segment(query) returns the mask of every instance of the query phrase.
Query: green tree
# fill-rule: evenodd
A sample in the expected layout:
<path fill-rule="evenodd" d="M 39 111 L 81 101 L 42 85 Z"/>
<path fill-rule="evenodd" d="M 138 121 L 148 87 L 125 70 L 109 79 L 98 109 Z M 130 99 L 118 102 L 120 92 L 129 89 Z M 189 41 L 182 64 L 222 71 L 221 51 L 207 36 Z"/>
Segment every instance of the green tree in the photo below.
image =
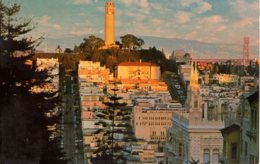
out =
<path fill-rule="evenodd" d="M 80 47 L 75 47 L 75 49 L 74 50 L 79 52 L 86 53 L 92 53 L 96 51 L 100 48 L 105 45 L 105 41 L 100 38 L 93 35 L 91 35 L 87 38 L 84 38 L 83 41 L 85 41 L 78 46 Z"/>
<path fill-rule="evenodd" d="M 0 21 L 1 19 L 0 28 L 0 39 L 1 47 L 0 52 L 3 54 L 12 55 L 16 51 L 21 51 L 32 50 L 35 45 L 36 41 L 37 40 L 33 40 L 30 38 L 26 38 L 22 37 L 25 33 L 26 34 L 34 29 L 30 26 L 31 20 L 26 20 L 22 22 L 17 23 L 18 19 L 18 18 L 15 17 L 20 10 L 20 6 L 18 4 L 14 4 L 9 7 L 9 6 L 4 5 L 2 1 L 0 1 Z M 21 39 L 18 39 L 18 37 L 21 37 Z"/>
<path fill-rule="evenodd" d="M 7 6 L 1 0 L 0 2 L 0 17 L 1 21 L 0 28 L 0 88 L 0 107 L 1 105 L 0 114 L 0 147 L 1 161 L 3 158 L 5 163 L 29 163 L 29 161 L 35 163 L 45 163 L 38 160 L 54 157 L 47 163 L 63 163 L 64 161 L 58 159 L 62 154 L 59 149 L 53 150 L 52 148 L 52 153 L 48 148 L 58 146 L 53 143 L 49 142 L 50 131 L 48 131 L 47 126 L 53 124 L 58 121 L 59 115 L 49 118 L 45 117 L 45 113 L 54 109 L 57 105 L 57 100 L 56 93 L 33 93 L 30 91 L 32 86 L 37 86 L 51 83 L 48 79 L 49 75 L 45 72 L 40 72 L 36 71 L 35 61 L 31 64 L 26 64 L 28 60 L 32 60 L 32 53 L 35 47 L 39 44 L 39 40 L 23 37 L 34 28 L 31 25 L 31 20 L 22 20 L 16 17 L 20 10 L 20 5 L 14 4 Z M 53 151 L 57 155 L 55 157 Z"/>
<path fill-rule="evenodd" d="M 65 48 L 64 53 L 73 53 L 73 50 L 69 48 Z"/>
<path fill-rule="evenodd" d="M 124 132 L 120 129 L 114 127 L 121 127 L 130 126 L 127 124 L 123 124 L 115 125 L 115 120 L 120 120 L 125 123 L 124 117 L 125 119 L 127 118 L 122 116 L 127 113 L 127 110 L 123 110 L 123 109 L 126 105 L 126 103 L 121 103 L 118 101 L 122 99 L 122 97 L 117 96 L 118 89 L 116 83 L 114 83 L 114 87 L 110 90 L 113 92 L 110 96 L 108 96 L 109 100 L 108 102 L 104 102 L 104 103 L 107 107 L 106 111 L 102 114 L 101 118 L 102 117 L 112 121 L 111 125 L 108 126 L 106 131 L 105 132 L 106 135 L 108 135 L 107 140 L 104 141 L 100 147 L 95 153 L 97 156 L 96 158 L 92 158 L 92 162 L 95 163 L 104 163 L 105 161 L 109 163 L 109 164 L 113 164 L 117 163 L 118 160 L 123 160 L 125 159 L 121 156 L 115 155 L 115 152 L 119 152 L 123 150 L 123 148 L 121 147 L 116 143 L 114 134 L 117 133 L 121 134 L 128 133 L 129 133 L 129 130 L 125 132 Z M 101 120 L 98 124 L 103 124 Z"/>
<path fill-rule="evenodd" d="M 131 34 L 128 34 L 120 37 L 122 42 L 122 48 L 129 51 L 130 53 L 130 50 L 142 49 L 140 48 L 144 45 L 144 41 L 142 39 L 135 36 Z"/>

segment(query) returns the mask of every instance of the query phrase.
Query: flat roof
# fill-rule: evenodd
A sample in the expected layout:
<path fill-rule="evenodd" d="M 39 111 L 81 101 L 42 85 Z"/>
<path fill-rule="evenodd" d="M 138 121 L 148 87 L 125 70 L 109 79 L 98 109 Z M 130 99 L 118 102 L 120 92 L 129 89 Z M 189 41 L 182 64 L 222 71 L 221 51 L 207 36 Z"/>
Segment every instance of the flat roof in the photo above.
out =
<path fill-rule="evenodd" d="M 159 66 L 157 64 L 150 62 L 122 62 L 117 66 Z"/>

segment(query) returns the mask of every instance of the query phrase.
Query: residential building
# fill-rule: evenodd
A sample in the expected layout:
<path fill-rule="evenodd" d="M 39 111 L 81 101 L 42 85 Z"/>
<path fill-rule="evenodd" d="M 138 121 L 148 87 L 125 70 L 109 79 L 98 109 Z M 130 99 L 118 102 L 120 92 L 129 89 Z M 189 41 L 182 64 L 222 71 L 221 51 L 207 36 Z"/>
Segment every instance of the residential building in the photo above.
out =
<path fill-rule="evenodd" d="M 241 96 L 241 101 L 240 110 L 238 110 L 229 114 L 226 123 L 226 127 L 221 130 L 224 139 L 223 156 L 223 162 L 230 164 L 242 164 L 246 163 L 251 164 L 259 164 L 259 91 L 249 94 L 245 95 L 245 94 Z"/>
<path fill-rule="evenodd" d="M 185 85 L 189 80 L 191 67 L 190 64 L 187 64 L 183 65 L 179 65 L 179 70 L 178 68 L 180 76 L 183 82 L 185 82 Z"/>
<path fill-rule="evenodd" d="M 149 62 L 123 62 L 118 65 L 118 71 L 117 78 L 120 79 L 142 79 L 159 80 L 160 78 L 160 68 L 157 64 Z"/>
<path fill-rule="evenodd" d="M 153 109 L 149 107 L 151 105 L 148 103 L 140 103 L 134 107 L 133 120 L 134 118 L 134 132 L 137 139 L 143 139 L 147 141 L 165 141 L 166 139 L 166 129 L 170 127 L 171 125 L 171 116 L 173 112 L 173 110 L 169 109 Z"/>
<path fill-rule="evenodd" d="M 213 74 L 213 79 L 218 81 L 219 84 L 233 84 L 238 85 L 239 76 L 231 74 L 215 74 L 214 76 Z"/>
<path fill-rule="evenodd" d="M 171 55 L 170 58 L 176 61 L 176 63 L 179 63 L 190 64 L 191 60 L 192 60 L 191 55 L 184 50 L 174 50 Z"/>
<path fill-rule="evenodd" d="M 79 79 L 84 80 L 88 82 L 105 83 L 109 83 L 107 82 L 111 79 L 113 79 L 113 75 L 109 73 L 111 71 L 103 66 L 101 66 L 100 62 L 84 61 L 80 61 L 78 67 L 78 73 Z"/>
<path fill-rule="evenodd" d="M 178 164 L 189 163 L 190 159 L 199 160 L 200 163 L 209 163 L 218 164 L 222 153 L 223 143 L 223 139 L 221 134 L 219 130 L 224 127 L 224 121 L 220 119 L 207 119 L 209 118 L 208 114 L 210 114 L 206 105 L 202 105 L 206 103 L 204 103 L 200 94 L 200 87 L 198 83 L 198 76 L 197 67 L 193 68 L 193 63 L 191 66 L 190 83 L 188 89 L 188 95 L 185 107 L 185 111 L 178 111 L 173 113 L 172 120 L 172 126 L 168 130 L 167 137 L 167 141 L 164 147 L 165 156 L 166 163 L 173 164 Z M 215 118 L 215 116 L 212 117 Z"/>

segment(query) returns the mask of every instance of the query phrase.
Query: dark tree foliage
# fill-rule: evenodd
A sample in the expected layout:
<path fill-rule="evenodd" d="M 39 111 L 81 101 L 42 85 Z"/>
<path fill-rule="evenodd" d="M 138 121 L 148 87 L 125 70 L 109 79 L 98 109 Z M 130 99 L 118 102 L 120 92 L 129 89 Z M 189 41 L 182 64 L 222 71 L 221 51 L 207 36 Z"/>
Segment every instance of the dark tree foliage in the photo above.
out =
<path fill-rule="evenodd" d="M 73 50 L 69 48 L 65 48 L 64 53 L 73 53 Z"/>
<path fill-rule="evenodd" d="M 93 35 L 91 35 L 87 38 L 84 38 L 83 41 L 85 41 L 78 46 L 75 46 L 74 48 L 74 52 L 77 53 L 85 53 L 90 54 L 97 50 L 103 46 L 105 45 L 105 44 L 104 40 Z"/>
<path fill-rule="evenodd" d="M 139 51 L 138 51 L 140 59 L 145 62 L 152 62 L 157 64 L 161 67 L 161 71 L 164 72 L 164 71 L 177 72 L 177 63 L 176 65 L 175 61 L 167 59 L 164 53 L 156 48 L 156 47 L 151 47 L 148 49 L 143 49 Z"/>
<path fill-rule="evenodd" d="M 46 118 L 45 113 L 57 106 L 57 98 L 56 93 L 32 93 L 30 90 L 32 86 L 38 86 L 50 82 L 46 80 L 48 76 L 46 72 L 37 72 L 36 70 L 35 63 L 27 64 L 32 58 L 32 52 L 35 46 L 37 46 L 39 40 L 34 40 L 22 37 L 33 29 L 30 24 L 32 20 L 26 20 L 20 21 L 16 16 L 20 9 L 20 5 L 14 4 L 7 6 L 1 1 L 0 2 L 0 108 L 0 163 L 34 163 L 47 163 L 41 159 L 48 160 L 48 163 L 61 163 L 65 162 L 58 159 L 62 152 L 57 147 L 57 143 L 49 142 L 49 137 L 50 133 L 47 128 L 48 125 L 53 125 L 53 123 L 58 121 L 58 115 L 51 118 Z"/>
<path fill-rule="evenodd" d="M 131 128 L 128 123 L 123 123 L 116 125 L 115 124 L 116 119 L 117 121 L 121 120 L 121 122 L 126 122 L 126 120 L 124 120 L 125 116 L 127 117 L 128 112 L 125 107 L 126 105 L 125 103 L 121 103 L 118 101 L 122 99 L 122 97 L 117 96 L 116 92 L 119 90 L 116 86 L 116 83 L 114 83 L 114 88 L 111 89 L 113 93 L 109 97 L 108 95 L 109 101 L 104 103 L 107 107 L 105 114 L 105 118 L 111 120 L 112 124 L 108 127 L 105 133 L 107 137 L 106 141 L 99 143 L 101 144 L 99 148 L 99 149 L 93 153 L 97 155 L 90 160 L 94 163 L 101 163 L 105 161 L 106 161 L 106 163 L 114 164 L 118 162 L 118 160 L 123 161 L 125 161 L 124 160 L 123 156 L 118 155 L 119 152 L 123 150 L 123 148 L 118 145 L 114 135 L 115 133 L 120 134 L 127 134 L 132 136 L 134 135 L 132 132 Z M 125 131 L 121 129 L 118 129 L 118 127 L 123 127 L 129 130 Z M 101 120 L 98 124 L 103 124 Z M 127 133 L 132 133 L 130 134 Z"/>
<path fill-rule="evenodd" d="M 133 50 L 141 49 L 141 48 L 144 44 L 144 43 L 143 39 L 137 37 L 131 34 L 127 34 L 125 35 L 120 37 L 122 42 L 122 47 L 124 50 L 128 50 L 129 53 L 132 49 Z"/>
<path fill-rule="evenodd" d="M 129 62 L 134 62 L 142 60 L 144 62 L 152 62 L 158 64 L 161 68 L 162 72 L 166 71 L 177 72 L 177 65 L 174 60 L 167 59 L 164 53 L 154 47 L 147 49 L 141 49 L 144 42 L 141 38 L 138 38 L 132 34 L 128 34 L 121 37 L 122 43 L 117 41 L 117 45 L 120 45 L 120 49 L 116 48 L 106 49 L 99 49 L 103 46 L 103 42 L 100 38 L 93 36 L 84 39 L 84 42 L 79 45 L 74 47 L 74 53 L 83 55 L 86 60 L 96 61 L 101 63 L 101 65 L 104 65 L 111 70 L 111 72 L 116 73 L 116 68 L 119 63 L 128 61 Z"/>

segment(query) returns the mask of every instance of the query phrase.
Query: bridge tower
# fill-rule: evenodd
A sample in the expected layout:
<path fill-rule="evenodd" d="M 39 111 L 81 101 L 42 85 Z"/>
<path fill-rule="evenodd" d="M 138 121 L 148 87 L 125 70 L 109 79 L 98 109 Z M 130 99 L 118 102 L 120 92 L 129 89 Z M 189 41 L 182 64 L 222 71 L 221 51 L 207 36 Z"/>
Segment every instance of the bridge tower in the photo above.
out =
<path fill-rule="evenodd" d="M 249 37 L 244 37 L 243 42 L 243 66 L 246 67 L 249 65 Z"/>

